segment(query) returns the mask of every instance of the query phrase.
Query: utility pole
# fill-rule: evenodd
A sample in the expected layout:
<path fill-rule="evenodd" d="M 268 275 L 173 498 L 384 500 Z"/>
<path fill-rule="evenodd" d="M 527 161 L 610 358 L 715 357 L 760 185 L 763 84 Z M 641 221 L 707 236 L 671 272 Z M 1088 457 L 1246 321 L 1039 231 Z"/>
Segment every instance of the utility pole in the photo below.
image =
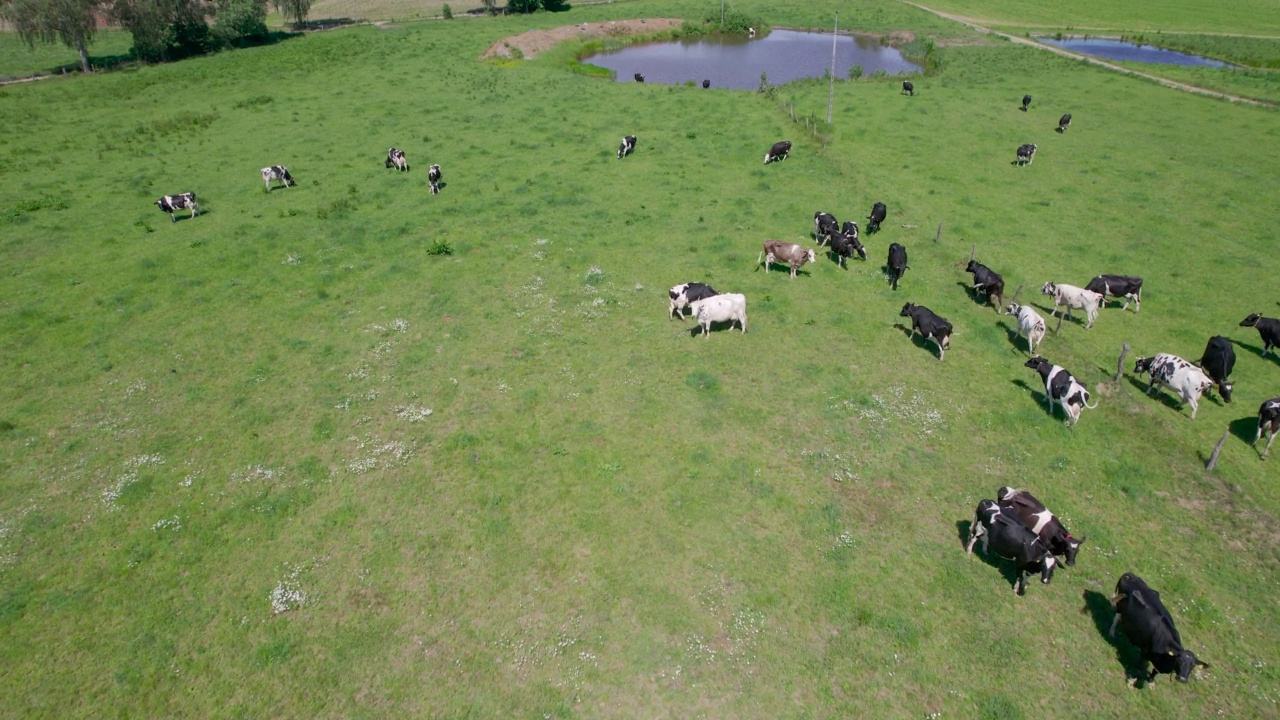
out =
<path fill-rule="evenodd" d="M 835 68 L 838 33 L 838 10 L 835 14 L 835 23 L 833 27 L 833 39 L 832 60 L 830 72 L 830 81 L 828 111 L 826 121 L 829 126 L 832 121 L 832 116 L 834 91 Z"/>

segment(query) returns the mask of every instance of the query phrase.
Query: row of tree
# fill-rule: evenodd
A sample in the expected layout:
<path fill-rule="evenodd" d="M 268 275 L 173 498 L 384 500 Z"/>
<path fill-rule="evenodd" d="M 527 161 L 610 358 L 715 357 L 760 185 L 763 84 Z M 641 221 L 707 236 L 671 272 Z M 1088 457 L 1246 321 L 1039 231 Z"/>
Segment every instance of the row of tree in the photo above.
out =
<path fill-rule="evenodd" d="M 133 36 L 133 56 L 145 61 L 162 61 L 209 52 L 224 47 L 252 44 L 268 37 L 265 22 L 268 0 L 90 0 L 0 0 L 0 18 L 12 25 L 22 39 L 32 48 L 37 43 L 62 43 L 77 51 L 84 72 L 90 71 L 87 49 L 91 45 L 101 20 L 113 22 L 128 30 Z M 269 0 L 287 20 L 299 24 L 305 22 L 312 0 Z"/>

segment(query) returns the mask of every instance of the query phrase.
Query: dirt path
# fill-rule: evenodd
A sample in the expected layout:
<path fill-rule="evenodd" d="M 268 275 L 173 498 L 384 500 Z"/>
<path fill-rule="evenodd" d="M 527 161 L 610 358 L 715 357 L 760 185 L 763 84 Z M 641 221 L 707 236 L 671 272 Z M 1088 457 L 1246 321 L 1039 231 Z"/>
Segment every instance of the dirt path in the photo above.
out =
<path fill-rule="evenodd" d="M 619 37 L 660 32 L 681 27 L 683 19 L 649 18 L 576 24 L 543 30 L 533 30 L 500 40 L 489 47 L 481 58 L 512 57 L 512 49 L 518 49 L 525 59 L 529 59 L 561 42 L 575 38 Z"/>
<path fill-rule="evenodd" d="M 1170 88 L 1221 99 L 1264 107 L 1277 107 L 1272 103 L 1233 95 L 1171 80 L 1163 77 L 1133 70 L 1096 58 L 991 29 L 981 25 L 968 18 L 943 12 L 909 0 L 900 0 L 901 2 L 931 13 L 939 17 L 965 25 L 981 33 L 998 36 L 1019 44 L 1058 54 L 1071 59 L 1080 60 L 1124 74 L 1151 80 Z"/>

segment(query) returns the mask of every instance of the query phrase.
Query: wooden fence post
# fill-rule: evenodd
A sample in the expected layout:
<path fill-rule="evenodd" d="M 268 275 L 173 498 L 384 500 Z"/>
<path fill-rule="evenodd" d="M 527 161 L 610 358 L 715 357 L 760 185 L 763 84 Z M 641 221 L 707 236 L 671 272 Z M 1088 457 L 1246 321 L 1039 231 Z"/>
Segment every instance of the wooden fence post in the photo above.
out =
<path fill-rule="evenodd" d="M 941 221 L 938 225 L 937 231 L 935 237 L 935 243 L 938 243 L 943 229 L 943 224 Z"/>
<path fill-rule="evenodd" d="M 1126 341 L 1123 346 L 1117 362 L 1117 369 L 1112 382 L 1118 382 L 1122 376 L 1124 364 L 1124 361 L 1130 348 L 1129 344 Z"/>
<path fill-rule="evenodd" d="M 1214 448 L 1206 464 L 1206 470 L 1211 471 L 1214 469 L 1221 450 L 1230 433 L 1230 428 L 1229 426 Z"/>

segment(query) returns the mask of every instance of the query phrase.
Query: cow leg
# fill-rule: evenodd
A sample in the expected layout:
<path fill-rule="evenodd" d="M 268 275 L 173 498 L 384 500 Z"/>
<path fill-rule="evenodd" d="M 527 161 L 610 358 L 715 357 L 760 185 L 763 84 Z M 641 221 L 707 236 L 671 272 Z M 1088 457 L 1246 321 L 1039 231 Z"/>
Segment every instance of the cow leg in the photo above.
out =
<path fill-rule="evenodd" d="M 1115 637 L 1116 630 L 1121 618 L 1121 616 L 1117 613 L 1114 618 L 1112 623 L 1108 634 L 1111 639 Z"/>
<path fill-rule="evenodd" d="M 1018 568 L 1017 573 L 1017 578 L 1014 584 L 1014 592 L 1016 596 L 1025 593 L 1025 588 L 1026 572 L 1023 568 Z"/>
<path fill-rule="evenodd" d="M 747 333 L 747 319 L 745 313 L 739 318 L 739 320 L 743 334 Z"/>
<path fill-rule="evenodd" d="M 170 213 L 171 217 L 171 222 L 177 223 L 176 222 L 176 215 L 175 211 Z"/>
<path fill-rule="evenodd" d="M 1191 418 L 1194 421 L 1198 408 L 1198 403 L 1196 397 L 1192 397 L 1188 400 L 1192 409 Z"/>
<path fill-rule="evenodd" d="M 1273 431 L 1270 435 L 1267 443 L 1261 456 L 1261 459 L 1265 459 L 1268 453 L 1272 443 L 1273 443 L 1278 433 Z"/>
<path fill-rule="evenodd" d="M 1059 305 L 1055 304 L 1053 314 L 1057 314 L 1059 322 L 1055 328 L 1055 334 L 1059 333 L 1063 320 L 1063 315 L 1058 313 L 1058 306 Z"/>

